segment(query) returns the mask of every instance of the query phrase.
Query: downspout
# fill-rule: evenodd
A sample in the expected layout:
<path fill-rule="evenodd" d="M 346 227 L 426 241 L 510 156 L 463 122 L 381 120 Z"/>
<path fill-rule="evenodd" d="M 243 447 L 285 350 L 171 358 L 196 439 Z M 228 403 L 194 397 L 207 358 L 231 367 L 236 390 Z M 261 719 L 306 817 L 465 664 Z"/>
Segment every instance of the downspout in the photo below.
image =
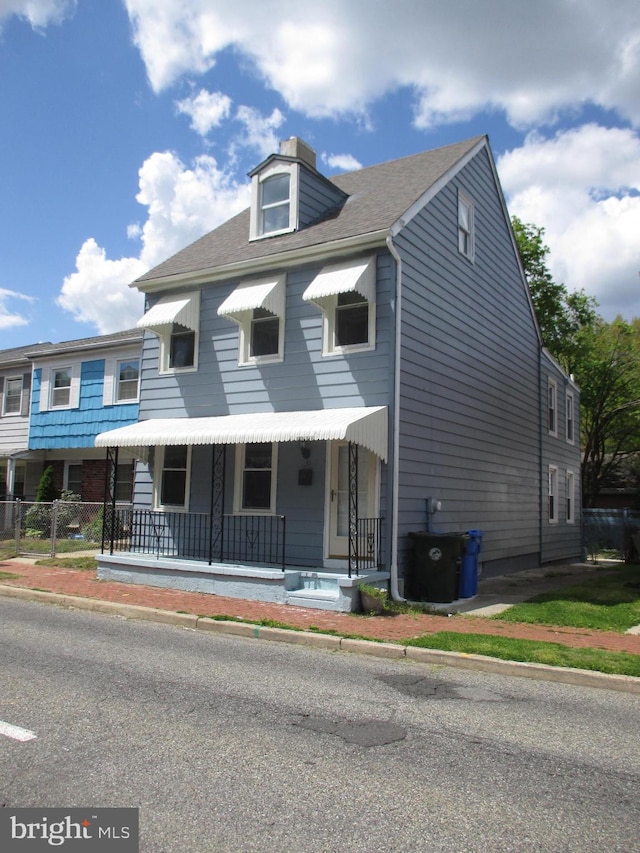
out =
<path fill-rule="evenodd" d="M 393 414 L 393 423 L 392 427 L 393 441 L 391 497 L 392 502 L 391 521 L 391 545 L 390 590 L 392 599 L 396 601 L 407 601 L 399 594 L 398 585 L 398 528 L 399 456 L 400 408 L 401 323 L 402 293 L 401 289 L 402 275 L 402 265 L 401 258 L 393 242 L 393 235 L 389 234 L 386 238 L 386 243 L 389 251 L 396 263 L 395 308 L 395 324 Z"/>

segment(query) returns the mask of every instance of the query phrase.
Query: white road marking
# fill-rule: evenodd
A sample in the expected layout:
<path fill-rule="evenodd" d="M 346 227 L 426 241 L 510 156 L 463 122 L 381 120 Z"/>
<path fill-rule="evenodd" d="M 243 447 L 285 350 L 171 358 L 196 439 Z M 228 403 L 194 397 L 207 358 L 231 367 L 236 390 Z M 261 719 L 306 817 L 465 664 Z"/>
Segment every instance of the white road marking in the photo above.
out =
<path fill-rule="evenodd" d="M 37 738 L 37 735 L 33 732 L 0 720 L 0 735 L 22 742 L 26 742 Z"/>

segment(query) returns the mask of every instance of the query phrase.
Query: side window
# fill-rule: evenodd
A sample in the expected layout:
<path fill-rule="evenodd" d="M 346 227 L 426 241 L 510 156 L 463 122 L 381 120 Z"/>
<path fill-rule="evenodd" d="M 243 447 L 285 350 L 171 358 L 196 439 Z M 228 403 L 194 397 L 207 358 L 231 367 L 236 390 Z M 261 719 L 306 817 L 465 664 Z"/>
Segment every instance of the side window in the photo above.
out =
<path fill-rule="evenodd" d="M 462 193 L 458 193 L 458 248 L 460 253 L 470 260 L 474 260 L 475 246 L 475 237 L 474 206 L 471 200 Z"/>
<path fill-rule="evenodd" d="M 23 380 L 21 376 L 19 379 L 15 378 L 7 379 L 5 383 L 3 414 L 20 414 L 22 409 L 22 402 Z"/>
<path fill-rule="evenodd" d="M 157 447 L 154 482 L 155 490 L 155 508 L 171 510 L 184 510 L 188 508 L 190 450 L 188 446 L 176 446 Z"/>
<path fill-rule="evenodd" d="M 285 294 L 286 276 L 283 274 L 268 278 L 244 282 L 236 286 L 218 308 L 218 316 L 225 317 L 239 326 L 239 348 L 238 361 L 239 365 L 250 365 L 262 363 L 282 361 L 284 354 Z"/>
<path fill-rule="evenodd" d="M 167 365 L 169 369 L 180 369 L 193 367 L 195 363 L 195 332 L 186 328 L 174 323 L 170 337 L 168 353 L 168 361 Z"/>
<path fill-rule="evenodd" d="M 140 364 L 139 359 L 128 359 L 117 362 L 117 383 L 116 402 L 125 402 L 136 401 L 139 396 L 139 386 Z"/>
<path fill-rule="evenodd" d="M 234 511 L 244 513 L 274 513 L 276 501 L 276 487 L 277 445 L 270 443 L 253 443 L 237 446 L 236 455 L 236 470 L 234 504 Z"/>
<path fill-rule="evenodd" d="M 566 441 L 573 444 L 575 440 L 575 429 L 574 406 L 574 397 L 572 393 L 567 393 L 566 398 Z"/>
<path fill-rule="evenodd" d="M 199 332 L 200 324 L 200 291 L 163 297 L 147 311 L 137 324 L 138 328 L 147 329 L 159 337 L 159 373 L 165 373 L 197 369 Z"/>
<path fill-rule="evenodd" d="M 549 466 L 548 479 L 548 519 L 550 523 L 556 523 L 558 520 L 558 470 L 556 466 Z"/>
<path fill-rule="evenodd" d="M 556 436 L 557 434 L 557 385 L 555 381 L 550 379 L 548 383 L 548 405 L 547 409 L 548 429 L 549 434 Z"/>
<path fill-rule="evenodd" d="M 265 356 L 279 355 L 280 320 L 278 316 L 263 308 L 255 308 L 253 312 L 251 327 L 248 357 L 253 359 Z"/>
<path fill-rule="evenodd" d="M 573 471 L 567 470 L 566 475 L 566 519 L 567 523 L 575 523 L 575 476 Z"/>
<path fill-rule="evenodd" d="M 62 368 L 52 371 L 51 396 L 51 408 L 70 407 L 72 374 L 70 368 Z"/>

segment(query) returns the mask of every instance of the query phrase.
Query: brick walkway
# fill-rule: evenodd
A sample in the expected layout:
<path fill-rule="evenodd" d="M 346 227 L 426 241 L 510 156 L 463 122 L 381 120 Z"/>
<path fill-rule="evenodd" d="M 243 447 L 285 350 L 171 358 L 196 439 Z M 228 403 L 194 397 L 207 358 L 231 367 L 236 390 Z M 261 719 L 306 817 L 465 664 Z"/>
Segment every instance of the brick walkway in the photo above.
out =
<path fill-rule="evenodd" d="M 9 585 L 108 601 L 205 616 L 225 616 L 251 621 L 266 619 L 301 629 L 313 628 L 334 631 L 341 635 L 354 635 L 393 642 L 441 631 L 486 634 L 559 643 L 572 647 L 587 647 L 640 654 L 640 636 L 592 630 L 505 623 L 475 616 L 461 615 L 446 616 L 424 615 L 365 616 L 236 599 L 198 593 L 184 592 L 116 582 L 97 580 L 95 572 L 37 566 L 28 561 L 13 559 L 0 562 L 0 571 L 16 574 L 18 578 L 0 581 L 0 585 Z"/>

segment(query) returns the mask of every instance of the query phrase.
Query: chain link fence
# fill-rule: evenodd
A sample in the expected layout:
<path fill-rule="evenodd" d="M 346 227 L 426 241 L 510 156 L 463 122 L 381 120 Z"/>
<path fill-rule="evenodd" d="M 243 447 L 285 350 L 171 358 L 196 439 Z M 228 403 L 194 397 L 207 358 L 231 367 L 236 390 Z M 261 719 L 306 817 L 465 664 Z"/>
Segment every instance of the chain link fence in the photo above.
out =
<path fill-rule="evenodd" d="M 602 558 L 610 558 L 623 560 L 628 563 L 640 562 L 640 511 L 607 509 L 583 509 L 582 515 L 583 523 L 583 536 L 584 548 L 588 557 L 595 562 Z"/>
<path fill-rule="evenodd" d="M 103 503 L 62 501 L 44 502 L 15 501 L 0 501 L 0 547 L 2 551 L 16 553 L 22 556 L 46 556 L 53 557 L 60 554 L 72 554 L 80 551 L 97 552 L 101 550 L 102 543 Z"/>

